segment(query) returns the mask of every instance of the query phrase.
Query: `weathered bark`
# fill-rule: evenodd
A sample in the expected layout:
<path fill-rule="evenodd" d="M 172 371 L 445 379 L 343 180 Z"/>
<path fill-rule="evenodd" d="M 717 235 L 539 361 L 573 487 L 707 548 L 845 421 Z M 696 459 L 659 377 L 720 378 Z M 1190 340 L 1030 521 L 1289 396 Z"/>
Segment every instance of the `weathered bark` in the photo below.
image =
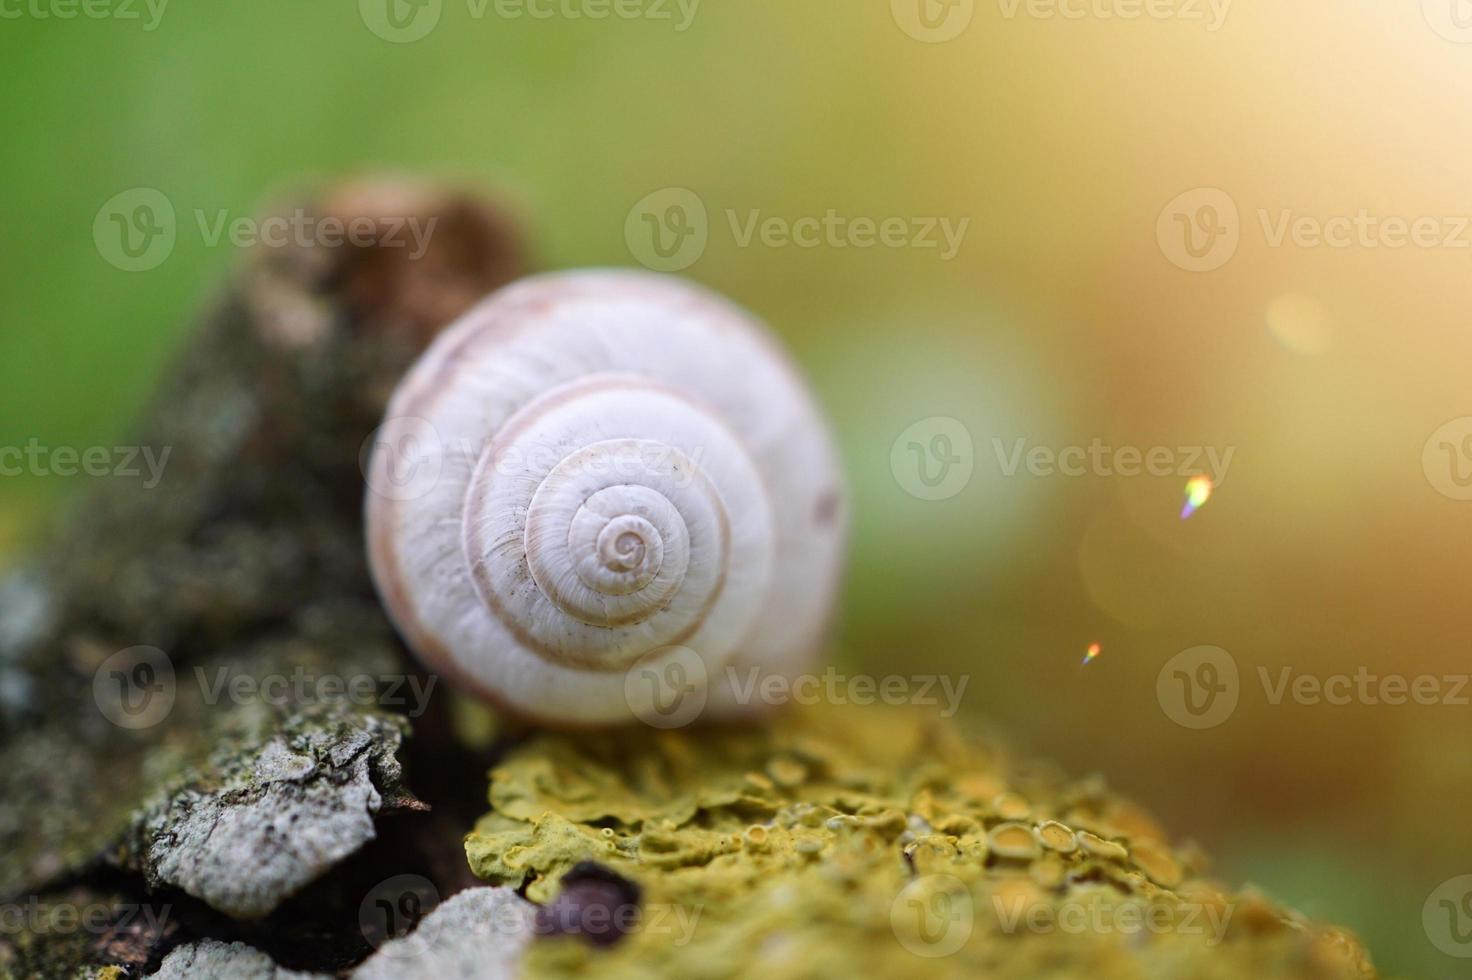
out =
<path fill-rule="evenodd" d="M 173 370 L 139 432 L 138 443 L 166 462 L 160 483 L 118 479 L 76 508 L 26 567 L 0 585 L 0 901 L 14 902 L 108 866 L 141 875 L 134 887 L 174 889 L 236 920 L 263 917 L 378 835 L 382 815 L 421 807 L 404 786 L 398 756 L 409 724 L 382 689 L 412 671 L 372 593 L 361 545 L 361 448 L 377 424 L 393 383 L 443 323 L 524 270 L 520 242 L 504 216 L 470 196 L 391 181 L 344 186 L 301 205 L 308 215 L 374 218 L 380 243 L 367 247 L 296 247 L 252 252 Z M 426 254 L 411 259 L 399 221 L 434 222 Z M 376 696 L 315 688 L 319 679 L 371 677 Z M 272 682 L 261 696 L 238 697 L 240 678 Z M 32 956 L 18 969 L 35 970 L 46 958 Z"/>

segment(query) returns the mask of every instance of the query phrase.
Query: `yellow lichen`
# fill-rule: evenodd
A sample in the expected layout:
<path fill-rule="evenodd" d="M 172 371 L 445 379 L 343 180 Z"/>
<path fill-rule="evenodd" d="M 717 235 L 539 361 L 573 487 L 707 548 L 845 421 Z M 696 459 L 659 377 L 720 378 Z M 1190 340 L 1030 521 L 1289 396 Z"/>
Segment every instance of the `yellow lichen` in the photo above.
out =
<path fill-rule="evenodd" d="M 1173 851 L 1152 820 L 1093 778 L 1073 782 L 1030 765 L 1016 770 L 997 748 L 965 738 L 955 723 L 906 709 L 820 707 L 788 712 L 764 727 L 536 736 L 513 750 L 491 776 L 492 807 L 465 842 L 472 868 L 491 883 L 524 886 L 533 901 L 546 902 L 558 893 L 560 877 L 580 861 L 594 860 L 639 884 L 645 897 L 638 926 L 613 948 L 597 949 L 568 936 L 540 938 L 526 956 L 528 976 L 822 977 L 851 975 L 1020 976 L 1366 977 L 1374 974 L 1362 949 L 1342 933 L 1309 926 L 1257 896 L 1237 897 L 1186 872 L 1200 864 L 1199 855 Z"/>

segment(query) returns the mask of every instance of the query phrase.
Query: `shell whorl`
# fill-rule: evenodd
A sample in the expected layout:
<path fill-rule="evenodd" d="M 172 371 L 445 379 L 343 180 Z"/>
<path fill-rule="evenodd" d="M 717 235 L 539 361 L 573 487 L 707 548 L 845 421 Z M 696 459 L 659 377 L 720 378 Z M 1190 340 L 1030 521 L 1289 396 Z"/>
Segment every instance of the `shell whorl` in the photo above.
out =
<path fill-rule="evenodd" d="M 520 412 L 497 435 L 494 447 L 481 457 L 467 494 L 463 549 L 479 595 L 524 645 L 557 663 L 589 670 L 622 670 L 659 647 L 684 643 L 712 618 L 740 622 L 750 618 L 766 588 L 773 541 L 768 501 L 760 477 L 741 445 L 714 416 L 681 395 L 637 376 L 593 375 L 555 388 Z M 730 509 L 741 511 L 746 527 L 733 538 Z M 728 590 L 734 564 L 741 581 Z"/>
<path fill-rule="evenodd" d="M 796 374 L 761 328 L 721 299 L 677 280 L 634 273 L 588 272 L 536 277 L 503 290 L 445 332 L 399 387 L 369 464 L 368 521 L 372 570 L 391 615 L 419 656 L 520 713 L 551 721 L 598 723 L 628 718 L 623 679 L 634 664 L 657 664 L 671 649 L 699 655 L 717 713 L 732 707 L 721 670 L 739 663 L 788 672 L 804 664 L 819 640 L 832 600 L 843 536 L 842 520 L 822 518 L 841 487 L 827 430 Z"/>

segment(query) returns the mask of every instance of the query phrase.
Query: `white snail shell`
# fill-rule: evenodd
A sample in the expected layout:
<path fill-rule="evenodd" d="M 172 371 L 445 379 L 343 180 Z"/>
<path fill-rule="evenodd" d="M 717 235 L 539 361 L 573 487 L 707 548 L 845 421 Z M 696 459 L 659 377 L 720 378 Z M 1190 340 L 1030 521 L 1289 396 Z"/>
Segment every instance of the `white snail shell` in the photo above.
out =
<path fill-rule="evenodd" d="M 622 271 L 584 271 L 534 277 L 504 288 L 444 332 L 398 386 L 368 462 L 367 524 L 372 573 L 392 619 L 421 659 L 516 713 L 553 724 L 601 724 L 631 719 L 624 679 L 635 664 L 657 666 L 663 657 L 698 655 L 704 668 L 705 715 L 732 715 L 747 707 L 735 693 L 754 677 L 806 670 L 823 641 L 840 575 L 845 533 L 842 481 L 830 433 L 804 383 L 767 329 L 721 297 L 677 278 Z"/>

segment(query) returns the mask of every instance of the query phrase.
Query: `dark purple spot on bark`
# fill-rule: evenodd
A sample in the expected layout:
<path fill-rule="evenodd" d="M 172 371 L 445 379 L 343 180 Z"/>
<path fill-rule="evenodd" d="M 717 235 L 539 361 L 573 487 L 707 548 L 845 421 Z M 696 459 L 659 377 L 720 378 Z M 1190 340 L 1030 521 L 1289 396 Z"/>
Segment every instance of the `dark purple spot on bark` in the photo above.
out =
<path fill-rule="evenodd" d="M 575 935 L 594 946 L 605 947 L 615 944 L 634 928 L 639 918 L 641 892 L 637 885 L 596 862 L 580 862 L 561 879 L 561 890 L 551 903 L 538 909 L 535 926 L 538 936 Z"/>

